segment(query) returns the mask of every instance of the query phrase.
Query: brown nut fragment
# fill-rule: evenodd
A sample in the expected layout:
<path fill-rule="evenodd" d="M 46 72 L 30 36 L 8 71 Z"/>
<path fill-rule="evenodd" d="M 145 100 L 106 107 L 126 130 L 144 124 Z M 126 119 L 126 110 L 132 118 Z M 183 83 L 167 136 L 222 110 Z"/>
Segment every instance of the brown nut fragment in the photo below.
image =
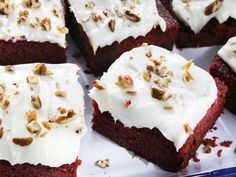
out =
<path fill-rule="evenodd" d="M 13 3 L 9 3 L 9 2 L 5 0 L 1 0 L 0 3 L 0 15 L 9 15 L 15 8 L 15 4 Z"/>
<path fill-rule="evenodd" d="M 222 7 L 224 0 L 216 0 L 214 1 L 206 7 L 205 11 L 205 15 L 209 16 L 210 15 L 214 13 L 220 9 Z"/>
<path fill-rule="evenodd" d="M 94 80 L 92 84 L 93 86 L 94 87 L 98 89 L 98 90 L 102 90 L 106 89 L 105 83 L 104 85 L 102 82 L 98 80 Z"/>
<path fill-rule="evenodd" d="M 4 83 L 0 84 L 0 96 L 2 96 L 6 93 L 5 92 L 6 87 Z"/>
<path fill-rule="evenodd" d="M 5 71 L 12 72 L 16 71 L 15 70 L 14 66 L 12 65 L 6 65 L 5 67 Z"/>
<path fill-rule="evenodd" d="M 37 121 L 34 120 L 30 122 L 27 124 L 27 129 L 30 133 L 35 134 L 37 134 L 41 132 L 41 127 L 40 126 L 37 122 Z"/>
<path fill-rule="evenodd" d="M 39 109 L 41 108 L 42 104 L 39 96 L 37 95 L 32 95 L 31 98 L 31 102 L 34 108 Z"/>
<path fill-rule="evenodd" d="M 64 26 L 57 25 L 57 30 L 64 34 L 68 34 L 69 32 L 68 28 L 67 28 Z"/>
<path fill-rule="evenodd" d="M 48 116 L 49 123 L 50 122 L 56 122 L 57 116 L 57 114 L 55 113 L 50 113 Z"/>
<path fill-rule="evenodd" d="M 152 53 L 153 52 L 149 51 L 145 54 L 147 56 L 145 57 L 151 58 L 152 57 Z"/>
<path fill-rule="evenodd" d="M 99 160 L 95 162 L 95 165 L 99 167 L 104 169 L 108 167 L 110 167 L 109 159 L 104 159 L 106 160 Z"/>
<path fill-rule="evenodd" d="M 22 4 L 24 8 L 32 8 L 36 9 L 41 7 L 41 2 L 38 0 L 22 0 Z"/>
<path fill-rule="evenodd" d="M 0 128 L 0 139 L 3 137 L 4 133 L 3 128 Z"/>
<path fill-rule="evenodd" d="M 151 79 L 151 73 L 149 71 L 144 71 L 143 74 L 144 81 L 145 79 L 148 83 Z"/>
<path fill-rule="evenodd" d="M 193 132 L 193 131 L 189 124 L 188 125 L 187 123 L 183 125 L 183 127 L 186 133 L 188 134 L 192 134 Z"/>
<path fill-rule="evenodd" d="M 129 10 L 126 10 L 124 14 L 125 17 L 129 20 L 133 22 L 137 22 L 141 21 L 141 18 L 137 15 L 133 13 Z"/>
<path fill-rule="evenodd" d="M 65 124 L 73 120 L 71 119 L 73 118 L 68 118 L 66 114 L 66 117 L 65 115 L 61 115 L 57 117 L 56 122 L 56 123 L 61 124 Z"/>
<path fill-rule="evenodd" d="M 151 88 L 151 96 L 156 99 L 161 100 L 162 100 L 164 95 L 165 95 L 165 91 L 157 88 Z"/>
<path fill-rule="evenodd" d="M 113 21 L 112 19 L 108 22 L 108 26 L 111 32 L 114 32 L 115 30 L 116 23 L 114 19 Z"/>
<path fill-rule="evenodd" d="M 58 6 L 54 6 L 53 9 L 53 13 L 57 18 L 58 16 L 58 18 L 62 16 L 62 13 L 59 7 Z"/>
<path fill-rule="evenodd" d="M 27 83 L 32 84 L 38 84 L 38 80 L 37 76 L 28 76 L 26 80 L 27 80 Z"/>
<path fill-rule="evenodd" d="M 37 17 L 33 18 L 32 18 L 29 23 L 32 28 L 37 28 L 40 24 L 40 19 Z"/>
<path fill-rule="evenodd" d="M 95 7 L 95 3 L 91 1 L 91 2 L 86 3 L 85 6 L 85 7 L 89 9 L 93 9 Z"/>
<path fill-rule="evenodd" d="M 58 106 L 57 111 L 61 113 L 59 114 L 65 114 L 67 111 L 67 109 L 63 107 L 59 107 Z"/>
<path fill-rule="evenodd" d="M 208 154 L 211 153 L 211 149 L 210 145 L 207 145 L 203 147 L 203 152 Z"/>
<path fill-rule="evenodd" d="M 66 97 L 67 96 L 67 92 L 66 91 L 58 90 L 59 91 L 55 91 L 55 95 L 58 97 Z"/>
<path fill-rule="evenodd" d="M 71 118 L 75 115 L 77 114 L 74 112 L 74 109 L 69 109 L 67 113 L 67 118 Z"/>
<path fill-rule="evenodd" d="M 13 143 L 15 143 L 17 145 L 22 146 L 26 146 L 30 145 L 33 141 L 33 138 L 32 137 L 28 137 L 26 138 L 13 138 Z"/>
<path fill-rule="evenodd" d="M 30 111 L 26 112 L 26 117 L 28 122 L 30 122 L 34 120 L 37 120 L 38 119 L 38 115 L 36 111 Z"/>
<path fill-rule="evenodd" d="M 128 106 L 131 105 L 131 100 L 125 100 L 124 103 L 125 108 L 126 108 L 130 107 Z"/>
<path fill-rule="evenodd" d="M 189 82 L 193 81 L 194 79 L 189 72 L 190 71 L 186 71 L 184 74 L 183 78 L 184 82 L 188 83 Z"/>
<path fill-rule="evenodd" d="M 133 87 L 134 83 L 133 82 L 133 78 L 132 80 L 131 76 L 127 75 L 121 75 L 119 76 L 118 76 L 116 84 L 121 87 L 124 88 L 129 88 Z"/>
<path fill-rule="evenodd" d="M 53 128 L 53 124 L 47 121 L 43 121 L 42 124 L 46 129 L 51 130 Z"/>
<path fill-rule="evenodd" d="M 41 22 L 41 26 L 42 30 L 47 31 L 47 32 L 51 30 L 51 22 L 50 18 L 44 18 Z"/>
<path fill-rule="evenodd" d="M 3 95 L 3 99 L 2 97 L 1 100 L 0 104 L 2 105 L 0 105 L 3 110 L 7 109 L 10 104 L 10 102 L 8 98 L 4 96 Z"/>
<path fill-rule="evenodd" d="M 44 63 L 39 63 L 41 64 L 38 64 L 34 67 L 32 71 L 33 71 L 34 74 L 45 76 L 48 75 L 52 75 L 53 73 L 48 69 Z"/>
<path fill-rule="evenodd" d="M 172 110 L 173 108 L 173 106 L 172 105 L 168 103 L 164 103 L 164 109 L 168 110 Z"/>
<path fill-rule="evenodd" d="M 126 94 L 132 96 L 136 96 L 137 92 L 135 91 L 129 90 L 125 92 Z"/>
<path fill-rule="evenodd" d="M 28 18 L 29 14 L 30 13 L 26 10 L 22 11 L 21 11 L 18 13 L 19 17 L 17 19 L 17 24 L 20 24 L 26 22 Z"/>

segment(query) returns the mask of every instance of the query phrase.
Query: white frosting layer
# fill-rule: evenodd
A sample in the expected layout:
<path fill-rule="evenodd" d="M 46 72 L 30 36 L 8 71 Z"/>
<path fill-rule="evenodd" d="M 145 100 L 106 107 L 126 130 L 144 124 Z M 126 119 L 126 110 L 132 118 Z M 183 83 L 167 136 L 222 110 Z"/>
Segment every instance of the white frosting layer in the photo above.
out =
<path fill-rule="evenodd" d="M 80 139 L 85 130 L 84 119 L 84 93 L 82 88 L 78 82 L 78 77 L 76 74 L 78 70 L 77 66 L 72 64 L 48 65 L 49 70 L 53 72 L 53 76 L 38 76 L 39 84 L 28 84 L 26 80 L 27 76 L 34 75 L 32 69 L 36 64 L 27 64 L 25 65 L 15 65 L 15 72 L 5 72 L 4 67 L 0 67 L 0 84 L 4 83 L 6 86 L 5 94 L 9 96 L 10 105 L 5 110 L 0 107 L 0 117 L 2 121 L 0 128 L 3 128 L 3 136 L 0 140 L 0 160 L 7 160 L 13 165 L 17 164 L 28 163 L 36 165 L 40 163 L 47 166 L 56 167 L 66 164 L 72 164 L 77 158 L 80 145 Z M 50 131 L 42 126 L 42 121 L 48 121 L 48 114 L 57 112 L 57 107 L 63 107 L 69 109 L 74 109 L 75 113 L 73 120 L 65 124 L 52 123 L 53 127 Z M 30 110 L 35 110 L 38 115 L 38 122 L 42 129 L 39 135 L 30 133 L 26 128 L 27 122 L 26 113 Z M 25 138 L 28 137 L 33 137 L 33 142 L 27 146 L 21 146 L 17 144 L 13 143 L 13 138 Z M 39 95 L 42 105 L 40 109 L 35 109 L 31 103 L 31 95 Z M 55 95 L 56 87 L 56 82 L 60 83 L 61 89 L 67 92 L 66 97 L 59 97 Z M 81 133 L 79 134 L 74 131 L 80 129 Z M 18 87 L 12 84 L 17 83 Z"/>
<path fill-rule="evenodd" d="M 69 0 L 71 10 L 74 14 L 78 23 L 81 24 L 89 39 L 95 54 L 98 47 L 103 47 L 107 45 L 111 45 L 114 41 L 120 42 L 127 38 L 131 36 L 135 38 L 139 36 L 144 36 L 154 28 L 159 25 L 164 32 L 166 28 L 166 24 L 163 18 L 159 16 L 158 11 L 156 5 L 156 0 L 129 0 L 125 1 L 117 0 L 95 0 L 91 1 L 89 0 Z M 142 19 L 138 22 L 133 22 L 129 20 L 123 15 L 126 10 L 129 10 L 133 13 L 139 16 Z M 115 31 L 113 32 L 109 29 L 108 24 L 110 20 L 115 20 Z M 101 17 L 96 23 L 91 16 L 91 12 Z M 86 4 L 90 6 L 90 3 L 94 3 L 94 8 L 86 8 Z M 107 16 L 102 12 L 108 12 Z"/>
<path fill-rule="evenodd" d="M 173 0 L 172 2 L 173 10 L 180 19 L 196 33 L 200 32 L 200 31 L 212 18 L 216 18 L 220 23 L 226 22 L 229 17 L 236 19 L 236 13 L 235 9 L 236 5 L 236 1 L 234 0 L 224 0 L 222 6 L 215 12 L 210 15 L 206 15 L 205 12 L 206 7 L 207 7 L 216 0 L 191 0 L 187 3 L 182 0 Z"/>
<path fill-rule="evenodd" d="M 115 120 L 120 120 L 125 126 L 129 127 L 134 126 L 138 128 L 146 127 L 151 129 L 155 127 L 159 129 L 165 137 L 174 142 L 177 150 L 183 145 L 189 135 L 184 128 L 184 124 L 188 124 L 193 130 L 199 122 L 205 115 L 207 111 L 211 106 L 217 97 L 217 88 L 213 78 L 205 71 L 194 65 L 192 65 L 189 71 L 194 80 L 186 83 L 183 79 L 185 71 L 182 67 L 188 62 L 183 57 L 161 48 L 154 46 L 147 46 L 136 48 L 123 54 L 120 58 L 116 60 L 106 73 L 101 77 L 100 81 L 105 84 L 106 88 L 105 90 L 100 90 L 94 87 L 90 92 L 90 97 L 96 101 L 99 107 L 102 112 L 107 111 L 111 113 Z M 171 83 L 166 92 L 170 92 L 173 96 L 165 101 L 161 101 L 151 96 L 150 89 L 152 87 L 157 87 L 153 81 L 156 76 L 152 75 L 151 83 L 143 79 L 143 73 L 146 69 L 147 64 L 153 63 L 144 55 L 149 51 L 151 51 L 152 55 L 151 59 L 156 59 L 165 58 L 161 66 L 166 66 L 167 70 L 171 70 L 173 74 Z M 134 84 L 132 88 L 124 89 L 116 84 L 118 75 L 129 75 L 133 80 Z M 128 90 L 133 90 L 137 92 L 136 96 L 131 96 L 125 93 Z M 131 104 L 126 108 L 124 105 L 124 100 L 130 100 Z M 172 105 L 174 109 L 165 109 L 163 106 L 167 104 Z"/>
<path fill-rule="evenodd" d="M 66 46 L 65 33 L 60 32 L 57 28 L 58 25 L 64 27 L 65 25 L 64 15 L 63 8 L 61 0 L 39 0 L 41 7 L 37 8 L 24 8 L 22 4 L 23 0 L 9 0 L 10 4 L 14 3 L 14 9 L 7 15 L 0 14 L 0 40 L 4 40 L 7 41 L 11 40 L 15 42 L 16 41 L 24 38 L 28 41 L 41 42 L 45 42 L 56 43 L 65 49 Z M 49 31 L 42 30 L 40 23 L 44 18 L 49 18 L 51 21 L 51 30 Z M 26 10 L 30 13 L 26 21 L 19 24 L 16 22 L 19 17 L 19 12 Z M 37 27 L 33 28 L 30 24 L 36 16 L 40 19 L 40 21 Z M 59 9 L 60 13 L 60 17 L 56 17 L 53 12 L 55 8 Z"/>
<path fill-rule="evenodd" d="M 218 55 L 235 71 L 236 73 L 236 37 L 231 37 L 233 38 L 229 39 L 227 43 L 218 51 Z"/>

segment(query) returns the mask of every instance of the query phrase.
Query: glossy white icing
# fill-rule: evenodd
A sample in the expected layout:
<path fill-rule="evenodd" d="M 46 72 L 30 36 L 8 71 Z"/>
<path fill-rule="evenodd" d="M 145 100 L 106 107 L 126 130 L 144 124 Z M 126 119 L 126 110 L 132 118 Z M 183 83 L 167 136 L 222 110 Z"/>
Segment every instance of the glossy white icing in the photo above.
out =
<path fill-rule="evenodd" d="M 172 3 L 173 10 L 180 19 L 181 20 L 187 25 L 196 33 L 200 32 L 200 31 L 212 18 L 216 18 L 220 23 L 226 22 L 229 17 L 236 19 L 236 13 L 235 9 L 236 5 L 236 1 L 234 0 L 224 0 L 222 4 L 217 11 L 214 12 L 209 15 L 206 15 L 205 11 L 208 6 L 212 3 L 216 1 L 219 3 L 220 0 L 173 0 Z"/>
<path fill-rule="evenodd" d="M 144 36 L 154 28 L 160 25 L 163 32 L 166 28 L 166 24 L 164 20 L 158 13 L 155 0 L 130 0 L 126 1 L 116 0 L 91 0 L 69 0 L 70 5 L 70 9 L 74 14 L 78 23 L 81 24 L 89 39 L 95 54 L 99 46 L 100 47 L 103 47 L 107 45 L 111 45 L 114 41 L 120 42 L 129 37 L 137 38 L 139 36 Z M 131 21 L 124 15 L 126 10 L 128 10 L 139 17 L 141 21 L 135 22 Z M 115 20 L 115 27 L 114 32 L 111 31 L 108 25 L 110 20 Z M 93 21 L 92 13 L 96 16 Z"/>
<path fill-rule="evenodd" d="M 236 73 L 236 37 L 231 37 L 233 38 L 230 38 L 226 44 L 218 51 L 218 55 L 231 67 Z"/>
<path fill-rule="evenodd" d="M 28 84 L 26 78 L 29 76 L 35 76 L 31 69 L 37 64 L 27 64 L 23 65 L 15 65 L 15 72 L 6 72 L 4 67 L 0 67 L 0 83 L 5 85 L 5 93 L 8 97 L 10 102 L 9 106 L 5 109 L 0 108 L 0 113 L 1 123 L 0 127 L 3 131 L 3 135 L 0 139 L 0 160 L 6 160 L 13 165 L 17 164 L 28 163 L 35 165 L 40 164 L 52 167 L 58 167 L 64 164 L 70 164 L 74 162 L 78 155 L 80 144 L 80 139 L 85 130 L 84 117 L 84 93 L 82 88 L 78 82 L 78 75 L 77 77 L 78 66 L 72 64 L 46 65 L 53 75 L 49 76 L 38 76 L 38 84 Z M 57 107 L 63 107 L 67 109 L 74 109 L 75 114 L 72 120 L 64 124 L 52 123 L 53 128 L 49 130 L 42 125 L 42 121 L 48 121 L 48 115 L 52 113 L 57 113 Z M 41 132 L 37 134 L 30 133 L 27 129 L 27 119 L 26 112 L 31 111 L 35 110 L 38 115 L 37 121 L 41 128 Z M 13 143 L 13 138 L 27 138 L 32 136 L 33 142 L 27 146 L 21 146 L 17 144 Z M 39 95 L 42 104 L 40 109 L 35 109 L 31 103 L 31 95 Z M 59 97 L 55 95 L 55 91 L 57 91 L 56 83 L 60 83 L 61 90 L 66 91 L 67 95 L 64 97 Z M 80 133 L 76 133 L 75 130 L 80 130 Z"/>
<path fill-rule="evenodd" d="M 41 42 L 45 42 L 56 43 L 60 46 L 64 48 L 66 47 L 65 33 L 59 31 L 57 26 L 65 27 L 64 13 L 62 3 L 60 0 L 39 0 L 41 6 L 38 8 L 27 8 L 23 7 L 23 0 L 9 0 L 10 5 L 13 6 L 12 10 L 7 14 L 0 13 L 0 40 L 4 40 L 7 41 L 11 40 L 15 42 L 16 40 L 24 39 L 28 41 Z M 48 31 L 42 30 L 40 23 L 44 18 L 49 18 L 51 22 L 51 30 Z M 19 11 L 27 10 L 29 14 L 25 21 L 19 24 L 17 22 L 19 18 Z M 35 17 L 39 18 L 39 22 L 35 28 L 32 27 L 31 24 L 35 18 Z M 53 11 L 55 8 L 58 9 L 60 15 L 58 17 L 54 15 Z"/>
<path fill-rule="evenodd" d="M 153 46 L 144 46 L 132 50 L 123 54 L 120 58 L 115 61 L 106 73 L 101 77 L 100 81 L 105 85 L 106 89 L 100 90 L 94 87 L 90 92 L 90 97 L 96 101 L 101 112 L 108 111 L 111 113 L 115 120 L 120 120 L 125 126 L 129 127 L 134 126 L 138 128 L 146 127 L 151 129 L 157 127 L 165 137 L 174 142 L 177 150 L 183 145 L 189 135 L 185 130 L 185 123 L 193 130 L 199 122 L 205 115 L 207 111 L 214 102 L 217 97 L 217 88 L 214 80 L 207 72 L 192 64 L 188 72 L 193 79 L 189 83 L 182 78 L 186 75 L 186 71 L 183 66 L 189 61 L 178 55 L 159 47 Z M 164 81 L 165 79 L 152 73 L 151 81 L 147 82 L 143 77 L 143 73 L 146 69 L 147 65 L 153 65 L 152 59 L 163 60 L 160 67 L 167 67 L 167 70 L 172 71 L 174 76 L 167 77 L 172 81 L 165 91 L 173 96 L 165 100 L 161 100 L 151 97 L 150 88 L 157 87 L 154 81 L 158 78 L 160 79 L 159 83 Z M 121 75 L 129 75 L 133 81 L 133 87 L 125 89 L 117 85 L 117 78 Z M 132 90 L 136 92 L 136 96 L 128 95 L 125 91 Z M 130 100 L 130 104 L 127 108 L 124 103 L 125 100 Z M 150 51 L 152 55 L 150 58 L 145 55 Z M 172 109 L 167 107 L 171 105 Z"/>

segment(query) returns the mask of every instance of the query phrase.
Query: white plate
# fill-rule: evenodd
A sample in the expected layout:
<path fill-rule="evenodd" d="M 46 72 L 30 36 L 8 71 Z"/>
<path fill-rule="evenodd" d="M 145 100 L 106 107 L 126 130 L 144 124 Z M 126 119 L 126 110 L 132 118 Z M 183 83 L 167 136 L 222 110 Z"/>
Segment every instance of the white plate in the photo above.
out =
<path fill-rule="evenodd" d="M 148 177 L 167 176 L 165 177 L 174 176 L 182 176 L 202 173 L 224 168 L 232 167 L 236 167 L 236 154 L 234 153 L 236 137 L 235 129 L 236 125 L 236 116 L 225 110 L 223 115 L 218 120 L 216 124 L 217 130 L 213 132 L 208 133 L 207 137 L 217 136 L 218 138 L 217 143 L 226 140 L 234 141 L 232 145 L 228 148 L 219 146 L 212 149 L 212 153 L 208 154 L 203 153 L 202 146 L 197 151 L 199 154 L 200 162 L 196 163 L 191 160 L 187 168 L 181 172 L 177 173 L 169 173 L 162 170 L 158 167 L 146 161 L 139 157 L 135 156 L 130 152 L 121 147 L 95 132 L 91 128 L 92 111 L 91 100 L 87 95 L 88 91 L 85 85 L 91 85 L 91 83 L 95 78 L 93 75 L 88 75 L 83 72 L 86 68 L 84 58 L 76 59 L 71 56 L 78 50 L 69 38 L 69 44 L 68 58 L 69 62 L 78 63 L 82 70 L 79 72 L 80 78 L 79 80 L 85 91 L 85 102 L 86 108 L 85 117 L 87 125 L 87 132 L 82 140 L 79 158 L 82 159 L 82 164 L 78 170 L 78 176 L 83 177 Z M 210 62 L 217 52 L 220 47 L 206 47 L 208 48 L 190 49 L 178 50 L 174 48 L 174 52 L 178 53 L 188 59 L 194 59 L 195 64 L 207 70 Z M 110 159 L 110 167 L 105 169 L 95 166 L 95 162 L 101 159 Z M 217 157 L 216 153 L 219 149 L 223 150 L 221 157 Z"/>

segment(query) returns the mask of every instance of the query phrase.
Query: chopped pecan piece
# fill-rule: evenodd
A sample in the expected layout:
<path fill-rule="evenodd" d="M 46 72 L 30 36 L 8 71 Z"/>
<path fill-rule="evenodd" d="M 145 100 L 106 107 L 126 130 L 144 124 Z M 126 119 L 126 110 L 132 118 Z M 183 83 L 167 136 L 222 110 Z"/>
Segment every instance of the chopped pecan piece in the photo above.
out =
<path fill-rule="evenodd" d="M 31 102 L 34 107 L 34 108 L 39 109 L 40 109 L 42 105 L 40 97 L 37 95 L 32 95 L 31 98 Z"/>
<path fill-rule="evenodd" d="M 13 142 L 18 145 L 21 146 L 26 146 L 30 145 L 33 141 L 33 138 L 32 137 L 29 137 L 25 138 L 13 138 Z"/>
<path fill-rule="evenodd" d="M 133 13 L 129 10 L 126 10 L 124 14 L 127 19 L 133 22 L 137 22 L 141 21 L 141 18 L 137 15 Z"/>
<path fill-rule="evenodd" d="M 98 89 L 98 90 L 102 90 L 106 89 L 105 83 L 104 85 L 102 82 L 98 80 L 94 80 L 92 84 L 93 86 L 94 87 Z"/>
<path fill-rule="evenodd" d="M 14 66 L 12 65 L 6 65 L 5 68 L 6 71 L 10 72 L 14 72 L 15 70 Z"/>
<path fill-rule="evenodd" d="M 115 31 L 115 27 L 116 25 L 115 20 L 112 20 L 112 19 L 108 22 L 108 26 L 112 33 L 113 32 Z"/>
<path fill-rule="evenodd" d="M 216 0 L 214 1 L 206 7 L 205 11 L 205 15 L 209 16 L 210 15 L 214 13 L 220 9 L 222 7 L 224 0 Z"/>
<path fill-rule="evenodd" d="M 162 100 L 164 95 L 165 95 L 165 91 L 157 88 L 151 88 L 151 96 L 156 99 L 161 100 Z"/>
<path fill-rule="evenodd" d="M 118 78 L 116 84 L 119 86 L 123 88 L 129 88 L 133 87 L 134 83 L 133 84 L 133 79 L 128 75 L 122 75 L 118 76 Z"/>
<path fill-rule="evenodd" d="M 36 120 L 34 120 L 32 121 L 27 124 L 27 128 L 29 132 L 33 134 L 37 134 L 40 133 L 41 129 L 40 125 L 38 124 Z"/>
<path fill-rule="evenodd" d="M 44 63 L 39 63 L 41 64 L 38 64 L 34 67 L 32 71 L 35 73 L 33 74 L 44 75 L 42 76 L 48 75 L 52 75 L 53 73 L 48 69 Z"/>

